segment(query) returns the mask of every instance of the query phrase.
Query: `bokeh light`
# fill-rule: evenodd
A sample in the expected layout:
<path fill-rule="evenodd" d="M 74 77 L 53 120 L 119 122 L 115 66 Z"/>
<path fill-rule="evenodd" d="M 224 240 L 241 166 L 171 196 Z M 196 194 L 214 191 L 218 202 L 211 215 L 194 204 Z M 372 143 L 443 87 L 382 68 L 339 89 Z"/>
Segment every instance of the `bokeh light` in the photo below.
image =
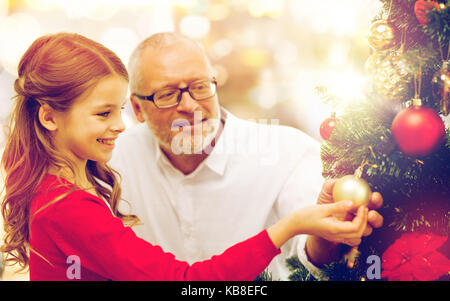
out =
<path fill-rule="evenodd" d="M 93 14 L 100 7 L 102 3 L 101 1 L 81 0 L 73 1 L 65 0 L 61 0 L 59 4 L 61 8 L 66 12 L 68 19 L 86 18 Z"/>
<path fill-rule="evenodd" d="M 172 8 L 168 2 L 163 4 L 150 7 L 141 7 L 137 16 L 134 27 L 139 35 L 140 39 L 144 39 L 149 36 L 155 33 L 160 32 L 164 32 L 175 31 L 175 27 L 173 15 Z"/>
<path fill-rule="evenodd" d="M 364 64 L 370 52 L 365 36 L 372 19 L 380 11 L 381 1 L 365 0 L 356 1 L 344 0 L 339 1 L 325 0 L 315 2 L 304 0 L 228 0 L 78 0 L 18 0 L 12 1 L 0 0 L 0 71 L 9 75 L 0 77 L 4 86 L 9 86 L 15 77 L 18 61 L 31 42 L 40 35 L 62 31 L 77 32 L 102 43 L 113 50 L 127 64 L 130 55 L 137 44 L 152 34 L 165 31 L 177 31 L 199 41 L 210 58 L 219 84 L 219 93 L 221 104 L 240 117 L 265 118 L 278 118 L 281 124 L 285 123 L 302 129 L 315 138 L 320 139 L 316 130 L 321 121 L 329 115 L 329 109 L 321 101 L 315 91 L 316 86 L 325 86 L 332 93 L 343 99 L 350 101 L 361 97 L 364 78 Z M 0 94 L 3 100 L 12 96 L 4 89 Z M 133 110 L 128 110 L 123 113 L 133 121 Z"/>
<path fill-rule="evenodd" d="M 261 67 L 267 64 L 269 60 L 270 56 L 269 52 L 267 50 L 259 48 L 250 48 L 242 51 L 241 56 L 241 61 L 243 65 L 250 67 Z"/>
<path fill-rule="evenodd" d="M 187 9 L 195 7 L 197 5 L 197 1 L 195 0 L 174 0 L 173 3 L 176 7 Z"/>
<path fill-rule="evenodd" d="M 299 53 L 299 50 L 296 44 L 288 40 L 283 40 L 278 43 L 275 47 L 274 52 L 274 58 L 275 62 L 281 65 L 289 65 L 293 64 L 297 61 Z"/>
<path fill-rule="evenodd" d="M 342 99 L 347 101 L 360 100 L 363 96 L 363 88 L 365 79 L 362 75 L 357 73 L 351 68 L 339 73 L 335 75 L 335 80 L 331 83 L 329 83 L 329 88 L 330 92 Z"/>
<path fill-rule="evenodd" d="M 214 70 L 215 74 L 215 77 L 219 87 L 224 86 L 226 83 L 228 79 L 229 73 L 228 75 L 228 71 L 226 67 L 220 64 L 216 64 L 212 66 Z"/>
<path fill-rule="evenodd" d="M 217 60 L 227 56 L 231 54 L 233 47 L 232 41 L 227 39 L 221 39 L 213 43 L 209 49 L 208 56 L 209 54 L 210 59 Z"/>
<path fill-rule="evenodd" d="M 138 43 L 139 39 L 135 31 L 125 27 L 114 27 L 106 30 L 101 39 L 100 42 L 104 45 L 109 48 L 117 54 L 121 59 L 126 66 L 135 47 Z"/>
<path fill-rule="evenodd" d="M 194 15 L 190 15 L 182 18 L 180 22 L 180 29 L 181 33 L 189 37 L 196 39 L 200 39 L 204 37 L 209 33 L 210 27 L 210 21 L 206 17 Z"/>
<path fill-rule="evenodd" d="M 39 11 L 49 11 L 53 10 L 57 8 L 57 3 L 53 0 L 26 0 L 25 2 L 28 6 L 34 10 Z"/>
<path fill-rule="evenodd" d="M 249 12 L 252 16 L 259 17 L 267 16 L 269 17 L 276 18 L 280 17 L 283 11 L 284 5 L 284 0 L 272 1 L 274 0 L 252 0 L 249 2 L 249 6 L 248 8 Z"/>
<path fill-rule="evenodd" d="M 21 57 L 35 39 L 41 35 L 40 25 L 36 18 L 29 14 L 21 13 L 17 13 L 8 16 L 0 20 L 0 41 L 3 41 L 0 45 L 0 61 L 4 69 L 12 75 L 17 76 L 17 67 Z"/>
<path fill-rule="evenodd" d="M 210 5 L 207 9 L 207 17 L 212 21 L 218 21 L 226 19 L 229 15 L 231 10 L 230 6 L 226 4 L 226 2 L 222 3 L 214 3 Z"/>
<path fill-rule="evenodd" d="M 9 7 L 9 1 L 7 0 L 0 0 L 0 21 L 1 19 L 1 18 L 7 15 Z"/>

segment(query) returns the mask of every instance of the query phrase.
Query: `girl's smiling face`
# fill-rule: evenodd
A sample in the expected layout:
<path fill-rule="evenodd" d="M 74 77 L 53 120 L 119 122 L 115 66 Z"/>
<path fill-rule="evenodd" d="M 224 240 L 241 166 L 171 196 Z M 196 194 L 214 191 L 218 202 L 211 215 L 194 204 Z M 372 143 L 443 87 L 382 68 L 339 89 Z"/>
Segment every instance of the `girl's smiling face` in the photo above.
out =
<path fill-rule="evenodd" d="M 128 82 L 120 76 L 112 75 L 102 79 L 92 88 L 87 91 L 75 101 L 69 111 L 65 112 L 58 112 L 55 117 L 57 128 L 54 132 L 53 141 L 57 150 L 67 157 L 83 171 L 87 160 L 91 160 L 101 163 L 105 163 L 110 160 L 115 141 L 119 134 L 126 129 L 121 116 L 121 112 L 126 101 L 127 88 Z"/>

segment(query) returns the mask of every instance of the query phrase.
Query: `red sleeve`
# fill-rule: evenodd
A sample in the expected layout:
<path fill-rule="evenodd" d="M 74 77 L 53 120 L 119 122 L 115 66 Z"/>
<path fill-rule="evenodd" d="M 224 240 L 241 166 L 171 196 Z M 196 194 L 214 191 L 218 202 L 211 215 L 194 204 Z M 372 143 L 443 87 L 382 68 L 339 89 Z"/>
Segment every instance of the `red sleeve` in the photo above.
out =
<path fill-rule="evenodd" d="M 113 216 L 110 210 L 106 205 L 89 198 L 87 193 L 79 192 L 73 193 L 39 213 L 33 222 L 39 225 L 43 231 L 65 255 L 78 255 L 81 265 L 95 273 L 112 280 L 157 280 L 161 281 L 174 280 L 202 280 L 233 281 L 254 280 L 280 251 L 276 248 L 265 230 L 255 236 L 233 246 L 220 255 L 214 256 L 211 259 L 189 265 L 185 262 L 176 260 L 174 255 L 163 251 L 161 247 L 153 245 L 136 236 L 130 227 L 125 227 L 120 219 Z"/>

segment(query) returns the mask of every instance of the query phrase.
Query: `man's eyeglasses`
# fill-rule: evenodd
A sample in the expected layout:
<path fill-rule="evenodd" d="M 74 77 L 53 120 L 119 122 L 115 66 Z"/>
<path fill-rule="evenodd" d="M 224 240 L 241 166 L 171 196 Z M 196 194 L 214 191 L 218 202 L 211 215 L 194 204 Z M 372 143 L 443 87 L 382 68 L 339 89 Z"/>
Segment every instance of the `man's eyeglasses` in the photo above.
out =
<path fill-rule="evenodd" d="M 157 91 L 153 94 L 149 96 L 145 96 L 134 93 L 135 96 L 143 100 L 151 101 L 159 108 L 168 108 L 173 107 L 178 105 L 181 100 L 182 94 L 187 91 L 194 100 L 203 100 L 211 97 L 215 95 L 216 91 L 217 83 L 215 79 L 210 80 L 202 80 L 193 82 L 184 88 L 165 88 Z"/>

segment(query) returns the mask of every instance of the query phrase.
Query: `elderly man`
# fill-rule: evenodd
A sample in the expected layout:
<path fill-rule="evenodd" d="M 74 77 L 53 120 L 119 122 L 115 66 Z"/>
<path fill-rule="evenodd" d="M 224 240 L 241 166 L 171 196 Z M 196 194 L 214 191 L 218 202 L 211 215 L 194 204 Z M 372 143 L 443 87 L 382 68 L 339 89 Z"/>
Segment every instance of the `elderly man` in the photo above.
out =
<path fill-rule="evenodd" d="M 208 258 L 223 251 L 231 245 L 251 236 L 296 209 L 319 202 L 332 202 L 331 192 L 335 181 L 322 181 L 319 143 L 298 130 L 293 128 L 269 124 L 259 124 L 239 119 L 221 107 L 217 95 L 213 69 L 202 48 L 195 42 L 185 37 L 172 33 L 158 33 L 143 41 L 132 54 L 129 66 L 130 77 L 131 103 L 139 124 L 128 130 L 118 139 L 111 165 L 122 174 L 123 198 L 131 204 L 131 212 L 137 214 L 143 223 L 134 229 L 138 235 L 152 243 L 160 245 L 179 259 L 190 263 Z M 301 261 L 316 277 L 320 277 L 319 266 L 338 258 L 342 245 L 338 245 L 317 237 L 303 235 L 294 238 L 281 249 L 282 253 L 274 259 L 268 269 L 274 279 L 287 280 L 289 275 L 285 259 L 296 254 Z M 381 227 L 382 217 L 372 209 L 368 215 L 368 222 L 364 235 L 369 235 L 374 227 Z M 382 201 L 380 193 L 374 193 L 371 197 L 370 209 L 380 208 Z M 357 245 L 361 240 L 344 242 L 349 245 Z"/>

